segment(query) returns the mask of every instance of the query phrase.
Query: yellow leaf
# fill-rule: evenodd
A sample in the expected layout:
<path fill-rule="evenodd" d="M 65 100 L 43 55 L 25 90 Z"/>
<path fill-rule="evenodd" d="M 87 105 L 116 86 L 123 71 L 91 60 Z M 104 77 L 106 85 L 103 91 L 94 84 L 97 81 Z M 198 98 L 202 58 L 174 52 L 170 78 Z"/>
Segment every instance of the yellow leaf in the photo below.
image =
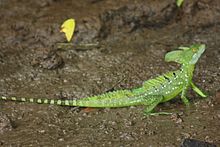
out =
<path fill-rule="evenodd" d="M 179 7 L 183 4 L 184 0 L 176 0 L 176 5 Z"/>
<path fill-rule="evenodd" d="M 71 18 L 72 19 L 67 19 L 61 26 L 61 30 L 59 31 L 65 33 L 66 38 L 69 43 L 73 35 L 75 28 L 75 20 Z"/>

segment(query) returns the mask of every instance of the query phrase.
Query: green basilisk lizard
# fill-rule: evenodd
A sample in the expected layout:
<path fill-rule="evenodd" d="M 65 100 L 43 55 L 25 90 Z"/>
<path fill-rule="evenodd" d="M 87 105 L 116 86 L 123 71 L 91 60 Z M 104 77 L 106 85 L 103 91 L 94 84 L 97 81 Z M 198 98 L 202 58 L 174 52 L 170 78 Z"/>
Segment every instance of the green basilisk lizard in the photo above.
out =
<path fill-rule="evenodd" d="M 68 100 L 58 99 L 36 98 L 26 98 L 6 97 L 4 96 L 0 97 L 1 100 L 6 100 L 26 102 L 32 103 L 45 104 L 61 105 L 68 106 L 93 107 L 121 107 L 139 105 L 146 105 L 145 114 L 153 114 L 152 111 L 158 104 L 168 101 L 174 98 L 179 94 L 181 94 L 181 98 L 183 102 L 188 106 L 189 102 L 186 96 L 187 89 L 190 87 L 198 94 L 202 97 L 207 97 L 192 81 L 193 73 L 195 65 L 202 54 L 205 50 L 205 44 L 196 44 L 198 45 L 193 45 L 189 47 L 179 47 L 179 50 L 168 52 L 165 56 L 165 61 L 169 62 L 172 61 L 176 62 L 182 65 L 180 69 L 175 71 L 172 71 L 152 79 L 145 81 L 141 87 L 129 90 L 119 90 L 98 95 L 84 98 L 80 99 Z"/>

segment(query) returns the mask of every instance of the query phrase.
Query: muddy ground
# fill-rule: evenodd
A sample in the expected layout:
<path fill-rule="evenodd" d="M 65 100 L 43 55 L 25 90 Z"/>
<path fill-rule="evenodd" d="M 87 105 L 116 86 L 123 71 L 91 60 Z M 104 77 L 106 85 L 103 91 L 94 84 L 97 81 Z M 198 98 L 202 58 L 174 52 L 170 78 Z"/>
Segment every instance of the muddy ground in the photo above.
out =
<path fill-rule="evenodd" d="M 56 98 L 67 99 L 80 98 L 118 89 L 128 89 L 140 86 L 146 80 L 168 71 L 180 68 L 176 63 L 164 63 L 164 54 L 182 45 L 186 46 L 196 43 L 205 43 L 208 48 L 197 64 L 195 71 L 194 80 L 197 85 L 209 94 L 208 99 L 202 99 L 191 90 L 187 93 L 192 105 L 187 109 L 178 97 L 172 101 L 157 106 L 156 111 L 173 112 L 173 115 L 157 116 L 143 116 L 144 106 L 112 109 L 96 109 L 90 110 L 82 108 L 9 102 L 0 101 L 0 146 L 154 146 L 179 146 L 185 138 L 192 138 L 220 145 L 220 0 L 199 0 L 185 1 L 183 7 L 177 8 L 174 0 L 138 0 L 134 1 L 124 0 L 117 1 L 107 0 L 85 0 L 81 1 L 43 0 L 36 1 L 18 0 L 0 0 L 0 94 L 4 96 Z M 64 35 L 59 32 L 61 23 L 68 18 L 75 18 L 77 22 L 76 31 L 72 43 L 76 44 L 91 43 L 100 45 L 90 48 L 80 48 L 60 49 L 56 48 L 58 43 L 66 42 Z"/>

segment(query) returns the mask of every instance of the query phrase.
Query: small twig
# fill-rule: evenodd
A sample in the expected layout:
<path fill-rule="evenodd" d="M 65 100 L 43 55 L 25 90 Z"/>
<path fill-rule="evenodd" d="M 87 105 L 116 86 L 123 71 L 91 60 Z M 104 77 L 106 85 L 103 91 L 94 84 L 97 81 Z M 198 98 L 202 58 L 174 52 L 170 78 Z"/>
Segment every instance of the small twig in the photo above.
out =
<path fill-rule="evenodd" d="M 90 43 L 80 44 L 66 43 L 57 43 L 56 46 L 58 49 L 69 50 L 88 50 L 99 47 L 101 45 L 98 43 Z"/>

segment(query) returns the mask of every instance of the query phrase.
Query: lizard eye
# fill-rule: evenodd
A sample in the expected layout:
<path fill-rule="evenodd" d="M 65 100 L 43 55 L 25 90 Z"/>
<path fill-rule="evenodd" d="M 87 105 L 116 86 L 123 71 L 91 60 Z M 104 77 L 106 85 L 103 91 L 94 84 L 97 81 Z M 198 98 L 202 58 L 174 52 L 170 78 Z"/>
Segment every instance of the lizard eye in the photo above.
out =
<path fill-rule="evenodd" d="M 192 50 L 194 53 L 197 52 L 197 48 L 192 48 Z"/>

